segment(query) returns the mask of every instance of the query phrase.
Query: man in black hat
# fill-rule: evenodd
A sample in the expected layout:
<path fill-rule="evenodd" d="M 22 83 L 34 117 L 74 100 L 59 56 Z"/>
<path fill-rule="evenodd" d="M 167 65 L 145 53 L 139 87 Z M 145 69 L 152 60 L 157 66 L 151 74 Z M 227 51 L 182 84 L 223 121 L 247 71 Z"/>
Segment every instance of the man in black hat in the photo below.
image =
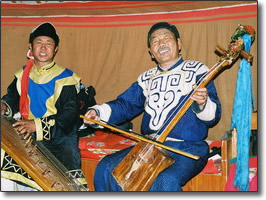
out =
<path fill-rule="evenodd" d="M 51 23 L 42 23 L 31 32 L 29 39 L 29 50 L 28 55 L 29 59 L 27 65 L 21 68 L 15 73 L 15 77 L 13 81 L 9 86 L 7 90 L 7 94 L 1 98 L 1 114 L 18 120 L 13 125 L 19 133 L 26 139 L 30 137 L 34 137 L 44 145 L 66 168 L 70 177 L 78 179 L 82 185 L 86 183 L 83 173 L 81 172 L 80 153 L 78 146 L 77 126 L 78 112 L 78 105 L 77 96 L 80 86 L 80 77 L 72 71 L 57 64 L 54 60 L 54 58 L 58 50 L 59 41 L 59 37 L 54 27 Z M 1 190 L 42 190 L 42 189 L 2 148 L 1 151 Z"/>
<path fill-rule="evenodd" d="M 94 106 L 85 114 L 88 118 L 93 117 L 97 120 L 103 120 L 114 124 L 118 124 L 126 120 L 130 120 L 143 112 L 143 116 L 141 128 L 141 133 L 145 135 L 149 135 L 156 139 L 163 133 L 167 126 L 176 115 L 184 103 L 186 99 L 190 98 L 194 101 L 192 105 L 183 116 L 171 131 L 165 140 L 164 144 L 191 154 L 200 156 L 200 160 L 195 160 L 179 154 L 168 151 L 169 155 L 173 158 L 175 162 L 159 174 L 154 181 L 149 190 L 152 191 L 181 191 L 184 184 L 203 169 L 207 162 L 208 146 L 204 140 L 207 136 L 209 127 L 217 123 L 221 115 L 221 106 L 217 96 L 215 87 L 212 81 L 204 88 L 197 89 L 195 95 L 189 96 L 200 78 L 209 70 L 207 66 L 197 61 L 183 60 L 180 53 L 181 49 L 181 41 L 179 33 L 176 27 L 166 22 L 160 22 L 153 25 L 148 33 L 147 41 L 150 55 L 157 65 L 143 73 L 138 77 L 137 81 L 133 84 L 115 100 L 99 105 Z M 97 166 L 94 178 L 94 182 L 96 191 L 121 191 L 123 186 L 117 183 L 112 173 L 115 168 L 130 151 L 132 147 L 111 155 L 105 156 Z M 143 150 L 132 166 L 130 173 L 127 174 L 129 180 L 136 167 L 147 160 L 144 156 L 149 153 Z M 94 124 L 89 121 L 84 120 L 85 124 Z"/>

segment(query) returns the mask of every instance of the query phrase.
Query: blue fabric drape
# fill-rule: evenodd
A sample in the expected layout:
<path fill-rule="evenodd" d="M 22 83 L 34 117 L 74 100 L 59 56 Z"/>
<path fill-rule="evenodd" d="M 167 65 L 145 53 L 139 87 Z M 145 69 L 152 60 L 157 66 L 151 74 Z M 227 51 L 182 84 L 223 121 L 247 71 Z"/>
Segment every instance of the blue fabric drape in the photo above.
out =
<path fill-rule="evenodd" d="M 238 73 L 236 89 L 234 103 L 233 108 L 233 112 L 231 124 L 231 129 L 236 128 L 238 136 L 237 137 L 237 162 L 236 173 L 234 182 L 234 186 L 239 189 L 239 191 L 249 191 L 249 145 L 251 130 L 251 125 L 252 103 L 253 98 L 252 95 L 252 80 L 251 67 L 250 63 L 243 59 L 242 59 Z M 250 35 L 246 34 L 241 38 L 245 40 L 244 41 L 245 51 L 249 52 L 251 44 L 251 39 Z"/>

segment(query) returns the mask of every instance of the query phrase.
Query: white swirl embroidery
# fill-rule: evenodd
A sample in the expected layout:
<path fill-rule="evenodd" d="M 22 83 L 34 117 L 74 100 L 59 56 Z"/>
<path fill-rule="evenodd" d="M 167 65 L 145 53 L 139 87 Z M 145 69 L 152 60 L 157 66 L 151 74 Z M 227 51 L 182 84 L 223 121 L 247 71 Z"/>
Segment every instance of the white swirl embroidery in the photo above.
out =
<path fill-rule="evenodd" d="M 143 89 L 143 92 L 146 97 L 145 110 L 151 117 L 149 124 L 149 128 L 153 130 L 159 130 L 165 121 L 168 114 L 172 109 L 178 105 L 180 98 L 184 95 L 188 94 L 192 89 L 192 85 L 196 83 L 196 76 L 200 74 L 206 73 L 208 69 L 205 65 L 200 62 L 196 61 L 184 61 L 179 67 L 170 72 L 158 74 L 160 72 L 155 68 L 151 69 L 141 75 L 138 80 L 140 85 Z"/>
<path fill-rule="evenodd" d="M 182 91 L 180 83 L 181 79 L 181 74 L 171 74 L 169 75 L 161 75 L 154 78 L 150 81 L 149 94 L 148 102 L 147 102 L 146 106 L 146 110 L 151 116 L 150 124 L 149 125 L 151 129 L 156 130 L 160 128 L 165 120 L 167 115 L 171 109 L 175 107 L 179 101 L 180 97 L 182 96 L 181 91 Z"/>

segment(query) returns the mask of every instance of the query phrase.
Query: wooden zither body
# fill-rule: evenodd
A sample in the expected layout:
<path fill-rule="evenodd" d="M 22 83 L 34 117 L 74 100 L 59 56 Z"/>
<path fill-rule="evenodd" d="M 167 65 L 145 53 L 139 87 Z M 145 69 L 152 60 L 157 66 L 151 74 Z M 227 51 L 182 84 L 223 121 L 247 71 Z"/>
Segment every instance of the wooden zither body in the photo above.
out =
<path fill-rule="evenodd" d="M 39 185 L 44 191 L 83 191 L 87 189 L 82 185 L 75 180 L 69 177 L 66 173 L 66 169 L 40 142 L 34 142 L 27 140 L 23 139 L 23 137 L 19 135 L 13 127 L 11 121 L 4 117 L 1 117 L 1 147 L 30 175 Z"/>

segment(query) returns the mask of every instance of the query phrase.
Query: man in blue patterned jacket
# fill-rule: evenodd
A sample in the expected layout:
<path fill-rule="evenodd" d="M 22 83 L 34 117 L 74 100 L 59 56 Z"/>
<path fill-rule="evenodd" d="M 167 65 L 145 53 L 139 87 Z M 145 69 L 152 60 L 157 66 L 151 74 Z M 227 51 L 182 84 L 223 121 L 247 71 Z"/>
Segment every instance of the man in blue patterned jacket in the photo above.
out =
<path fill-rule="evenodd" d="M 58 50 L 59 38 L 54 27 L 51 23 L 42 23 L 31 32 L 29 39 L 29 50 L 31 57 L 26 66 L 18 70 L 13 81 L 9 86 L 7 90 L 7 94 L 1 98 L 1 114 L 18 119 L 13 125 L 22 136 L 26 139 L 33 135 L 35 136 L 37 141 L 39 141 L 68 169 L 68 176 L 79 179 L 80 183 L 86 184 L 83 173 L 81 172 L 80 153 L 78 146 L 77 125 L 78 113 L 78 103 L 77 96 L 80 86 L 80 77 L 72 71 L 57 64 L 54 60 L 54 58 Z M 1 190 L 42 190 L 38 184 L 1 148 Z"/>
<path fill-rule="evenodd" d="M 165 22 L 161 22 L 153 25 L 148 34 L 148 46 L 150 54 L 157 64 L 157 66 L 141 74 L 136 82 L 133 84 L 115 100 L 90 108 L 86 115 L 88 117 L 95 117 L 96 120 L 103 120 L 114 124 L 118 124 L 126 120 L 130 120 L 144 111 L 141 129 L 143 135 L 160 135 L 164 129 L 178 111 L 185 100 L 194 88 L 200 78 L 209 70 L 207 66 L 197 61 L 185 60 L 180 56 L 181 46 L 181 42 L 178 30 L 175 26 Z M 194 101 L 192 105 L 169 134 L 164 143 L 167 145 L 201 157 L 198 161 L 169 151 L 170 156 L 175 160 L 174 164 L 170 166 L 160 173 L 151 186 L 150 191 L 181 191 L 184 184 L 203 169 L 207 162 L 208 146 L 204 140 L 207 136 L 209 127 L 215 125 L 221 117 L 221 107 L 214 84 L 212 81 L 204 88 L 197 89 L 197 93 L 191 97 Z M 127 154 L 132 149 L 129 148 L 103 158 L 97 167 L 94 178 L 95 189 L 98 191 L 121 191 L 121 188 L 112 175 L 113 170 Z M 83 123 L 93 124 L 85 119 Z"/>

